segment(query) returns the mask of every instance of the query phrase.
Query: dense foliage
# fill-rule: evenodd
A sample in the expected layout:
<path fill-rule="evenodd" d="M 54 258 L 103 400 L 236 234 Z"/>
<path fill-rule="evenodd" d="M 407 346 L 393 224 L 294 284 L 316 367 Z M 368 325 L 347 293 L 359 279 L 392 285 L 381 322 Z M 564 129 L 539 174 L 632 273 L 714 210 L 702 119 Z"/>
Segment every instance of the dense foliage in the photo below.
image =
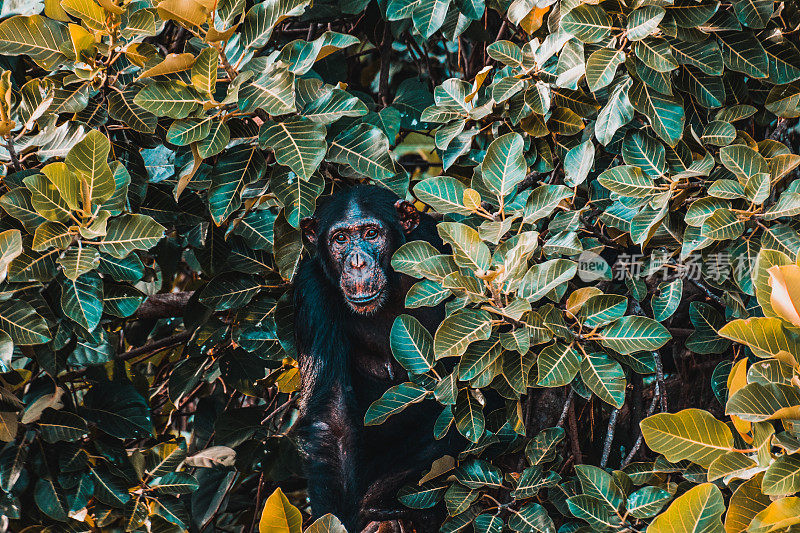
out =
<path fill-rule="evenodd" d="M 799 14 L 797 4 L 767 0 L 453 0 L 25 0 L 5 1 L 0 22 L 0 159 L 3 163 L 0 232 L 0 441 L 0 528 L 32 531 L 300 531 L 304 498 L 299 458 L 291 441 L 299 379 L 292 339 L 291 280 L 303 251 L 298 220 L 313 213 L 318 198 L 343 184 L 366 181 L 386 186 L 437 216 L 450 256 L 420 242 L 407 243 L 393 258 L 394 268 L 418 279 L 405 302 L 410 308 L 446 302 L 448 316 L 433 336 L 409 316 L 399 316 L 392 330 L 392 351 L 411 377 L 372 405 L 364 423 L 377 425 L 410 404 L 432 397 L 442 405 L 436 434 L 457 430 L 473 444 L 460 456 L 439 459 L 420 483 L 402 489 L 400 502 L 421 509 L 444 500 L 449 515 L 441 531 L 531 531 L 770 532 L 800 526 L 800 186 L 796 119 L 800 114 Z M 338 531 L 335 518 L 326 516 L 312 531 Z M 501 409 L 486 408 L 488 397 L 499 397 Z"/>

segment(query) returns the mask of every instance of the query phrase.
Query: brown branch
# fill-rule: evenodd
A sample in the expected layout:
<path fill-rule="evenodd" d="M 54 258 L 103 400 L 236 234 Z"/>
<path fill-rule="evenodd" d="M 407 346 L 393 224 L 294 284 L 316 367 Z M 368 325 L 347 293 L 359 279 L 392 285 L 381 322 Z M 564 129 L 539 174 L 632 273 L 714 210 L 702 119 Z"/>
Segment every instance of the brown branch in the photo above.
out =
<path fill-rule="evenodd" d="M 575 465 L 582 464 L 582 453 L 580 448 L 577 424 L 574 402 L 569 404 L 568 417 L 568 430 L 573 458 L 573 462 Z"/>
<path fill-rule="evenodd" d="M 193 331 L 185 331 L 174 335 L 157 340 L 115 356 L 115 360 L 123 361 L 127 361 L 143 355 L 152 355 L 159 351 L 185 343 L 191 338 Z M 60 379 L 65 382 L 68 382 L 83 376 L 86 372 L 88 368 L 65 373 Z"/>
<path fill-rule="evenodd" d="M 166 318 L 183 316 L 185 311 L 186 306 L 195 291 L 186 291 L 175 293 L 161 293 L 150 296 L 144 302 L 138 309 L 135 316 L 138 319 Z"/>

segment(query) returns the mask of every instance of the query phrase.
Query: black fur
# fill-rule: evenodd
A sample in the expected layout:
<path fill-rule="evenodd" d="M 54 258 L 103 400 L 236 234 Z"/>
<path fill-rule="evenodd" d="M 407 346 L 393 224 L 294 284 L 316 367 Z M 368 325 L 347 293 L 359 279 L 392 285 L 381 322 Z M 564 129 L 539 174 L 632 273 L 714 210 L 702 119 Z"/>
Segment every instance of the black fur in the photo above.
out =
<path fill-rule="evenodd" d="M 395 205 L 399 198 L 392 192 L 378 186 L 358 186 L 335 193 L 316 212 L 317 251 L 301 263 L 295 283 L 295 327 L 303 384 L 303 403 L 298 435 L 307 459 L 308 491 L 314 518 L 330 512 L 342 520 L 350 533 L 358 532 L 370 520 L 402 516 L 408 512 L 396 499 L 397 490 L 406 482 L 415 481 L 434 459 L 451 452 L 458 438 L 449 436 L 439 441 L 433 439 L 433 425 L 442 408 L 434 400 L 416 404 L 378 426 L 364 427 L 366 409 L 391 386 L 408 380 L 405 370 L 391 356 L 389 333 L 395 317 L 402 313 L 413 314 L 432 334 L 443 318 L 444 308 L 404 309 L 405 294 L 414 280 L 393 271 L 389 263 L 392 253 L 409 240 L 425 240 L 444 253 L 445 248 L 436 231 L 434 219 L 422 213 L 419 225 L 407 235 L 402 230 Z M 341 293 L 325 247 L 327 229 L 356 205 L 362 212 L 377 218 L 390 228 L 389 250 L 380 263 L 389 280 L 390 292 L 384 305 L 372 316 L 357 315 L 347 306 Z M 437 519 L 430 519 L 417 522 L 418 527 L 431 527 Z M 375 369 L 385 369 L 386 376 L 376 375 Z"/>

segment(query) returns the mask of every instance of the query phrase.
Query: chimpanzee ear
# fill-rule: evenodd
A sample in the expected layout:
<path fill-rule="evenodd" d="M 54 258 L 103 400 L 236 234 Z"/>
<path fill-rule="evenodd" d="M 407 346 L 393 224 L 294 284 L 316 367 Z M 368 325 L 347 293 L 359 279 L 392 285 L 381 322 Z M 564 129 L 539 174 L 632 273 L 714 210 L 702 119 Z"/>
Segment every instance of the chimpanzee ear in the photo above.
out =
<path fill-rule="evenodd" d="M 394 204 L 397 211 L 400 224 L 406 234 L 411 232 L 416 229 L 420 222 L 420 214 L 411 202 L 404 200 L 399 200 Z"/>
<path fill-rule="evenodd" d="M 311 217 L 305 217 L 300 220 L 300 228 L 302 233 L 310 243 L 315 244 L 317 243 L 318 220 L 313 216 Z"/>

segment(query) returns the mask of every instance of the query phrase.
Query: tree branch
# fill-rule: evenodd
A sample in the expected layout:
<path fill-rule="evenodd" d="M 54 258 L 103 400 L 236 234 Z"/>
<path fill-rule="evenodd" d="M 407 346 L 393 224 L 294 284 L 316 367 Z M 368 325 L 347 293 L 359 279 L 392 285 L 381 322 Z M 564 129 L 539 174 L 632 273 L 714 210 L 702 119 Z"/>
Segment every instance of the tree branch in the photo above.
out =
<path fill-rule="evenodd" d="M 135 316 L 138 319 L 166 318 L 183 316 L 186 306 L 193 295 L 195 291 L 187 291 L 175 293 L 161 293 L 150 296 L 144 302 L 138 309 Z"/>

